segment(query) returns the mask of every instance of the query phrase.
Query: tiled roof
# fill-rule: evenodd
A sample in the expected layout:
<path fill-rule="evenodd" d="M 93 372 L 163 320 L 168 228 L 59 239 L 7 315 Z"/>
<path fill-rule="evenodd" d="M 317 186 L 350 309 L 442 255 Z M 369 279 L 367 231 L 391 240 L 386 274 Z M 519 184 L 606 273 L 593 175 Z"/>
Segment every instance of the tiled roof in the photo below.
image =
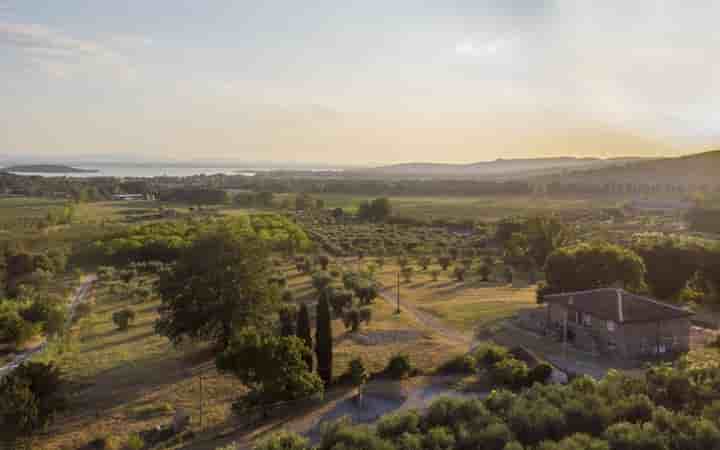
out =
<path fill-rule="evenodd" d="M 545 301 L 555 304 L 559 304 L 571 310 L 584 312 L 601 319 L 614 321 L 619 323 L 638 322 L 653 322 L 693 316 L 691 311 L 646 297 L 630 293 L 621 289 L 609 288 L 549 295 L 545 296 Z"/>

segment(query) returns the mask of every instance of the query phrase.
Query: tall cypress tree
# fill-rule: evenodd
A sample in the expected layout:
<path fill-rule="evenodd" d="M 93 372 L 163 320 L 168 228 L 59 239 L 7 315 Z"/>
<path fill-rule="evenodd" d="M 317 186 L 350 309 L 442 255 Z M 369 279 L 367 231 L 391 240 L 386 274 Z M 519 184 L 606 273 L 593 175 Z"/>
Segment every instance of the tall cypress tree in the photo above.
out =
<path fill-rule="evenodd" d="M 315 349 L 317 358 L 317 370 L 318 374 L 327 385 L 332 381 L 332 338 L 331 319 L 329 305 L 326 296 L 322 296 L 317 305 L 316 345 Z"/>
<path fill-rule="evenodd" d="M 298 337 L 302 340 L 310 351 L 308 357 L 305 361 L 310 371 L 314 369 L 312 352 L 313 348 L 313 343 L 308 307 L 304 303 L 301 304 L 297 320 L 296 332 Z"/>

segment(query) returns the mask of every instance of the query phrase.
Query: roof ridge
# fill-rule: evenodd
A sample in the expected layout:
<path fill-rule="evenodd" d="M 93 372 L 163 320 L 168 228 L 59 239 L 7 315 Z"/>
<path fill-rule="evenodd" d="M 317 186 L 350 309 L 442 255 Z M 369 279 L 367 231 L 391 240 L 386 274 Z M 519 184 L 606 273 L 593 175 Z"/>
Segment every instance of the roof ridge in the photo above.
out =
<path fill-rule="evenodd" d="M 641 295 L 627 292 L 623 290 L 621 290 L 624 296 L 625 294 L 632 295 L 636 299 L 645 301 L 663 307 L 683 312 L 691 312 L 684 308 L 660 301 Z"/>
<path fill-rule="evenodd" d="M 604 287 L 602 288 L 597 288 L 585 290 L 564 292 L 553 294 L 548 294 L 544 296 L 545 298 L 550 297 L 566 296 L 571 295 L 587 293 L 603 291 L 611 291 L 620 290 L 626 292 L 624 289 L 621 289 L 609 287 Z"/>

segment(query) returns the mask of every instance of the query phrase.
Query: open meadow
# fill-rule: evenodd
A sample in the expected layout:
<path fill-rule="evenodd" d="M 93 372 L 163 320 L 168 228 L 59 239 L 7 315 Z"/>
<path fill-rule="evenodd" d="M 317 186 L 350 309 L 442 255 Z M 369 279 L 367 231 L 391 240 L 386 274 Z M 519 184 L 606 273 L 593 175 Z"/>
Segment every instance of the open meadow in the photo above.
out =
<path fill-rule="evenodd" d="M 129 284 L 119 280 L 100 282 L 89 314 L 80 319 L 64 342 L 54 343 L 50 352 L 42 359 L 58 363 L 68 381 L 69 407 L 48 431 L 39 437 L 43 449 L 78 448 L 98 438 L 111 437 L 121 441 L 134 432 L 139 432 L 170 421 L 179 409 L 191 415 L 192 430 L 211 436 L 225 430 L 236 430 L 242 421 L 231 412 L 231 405 L 246 389 L 232 376 L 217 373 L 210 348 L 204 344 L 173 346 L 166 338 L 155 334 L 154 325 L 160 300 L 155 296 L 139 297 L 133 293 L 138 285 L 150 287 L 151 279 L 142 277 Z M 466 351 L 465 347 L 442 337 L 407 314 L 396 315 L 392 306 L 378 298 L 372 307 L 373 313 L 371 322 L 356 333 L 349 332 L 338 317 L 331 322 L 335 344 L 333 366 L 337 377 L 346 371 L 350 359 L 361 357 L 372 372 L 381 372 L 392 355 L 406 353 L 418 369 L 430 372 L 449 359 Z M 297 273 L 294 268 L 287 266 L 288 288 L 294 292 L 297 302 L 309 303 L 313 313 L 316 297 L 308 275 Z M 113 322 L 113 314 L 128 308 L 135 312 L 135 319 L 127 330 L 121 332 Z M 202 398 L 203 426 L 200 426 L 200 404 Z M 204 388 L 201 396 L 200 377 Z"/>

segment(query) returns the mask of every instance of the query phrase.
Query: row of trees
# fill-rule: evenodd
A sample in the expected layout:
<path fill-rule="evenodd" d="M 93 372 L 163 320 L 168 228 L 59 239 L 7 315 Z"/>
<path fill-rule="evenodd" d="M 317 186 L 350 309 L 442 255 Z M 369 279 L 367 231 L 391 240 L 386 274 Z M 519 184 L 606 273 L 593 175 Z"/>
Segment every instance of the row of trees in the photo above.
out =
<path fill-rule="evenodd" d="M 652 236 L 636 240 L 631 248 L 604 243 L 585 243 L 556 250 L 547 259 L 545 268 L 547 285 L 540 290 L 539 299 L 547 293 L 569 292 L 617 285 L 636 292 L 648 292 L 659 299 L 681 301 L 718 301 L 720 282 L 720 248 L 711 244 L 665 237 Z"/>

